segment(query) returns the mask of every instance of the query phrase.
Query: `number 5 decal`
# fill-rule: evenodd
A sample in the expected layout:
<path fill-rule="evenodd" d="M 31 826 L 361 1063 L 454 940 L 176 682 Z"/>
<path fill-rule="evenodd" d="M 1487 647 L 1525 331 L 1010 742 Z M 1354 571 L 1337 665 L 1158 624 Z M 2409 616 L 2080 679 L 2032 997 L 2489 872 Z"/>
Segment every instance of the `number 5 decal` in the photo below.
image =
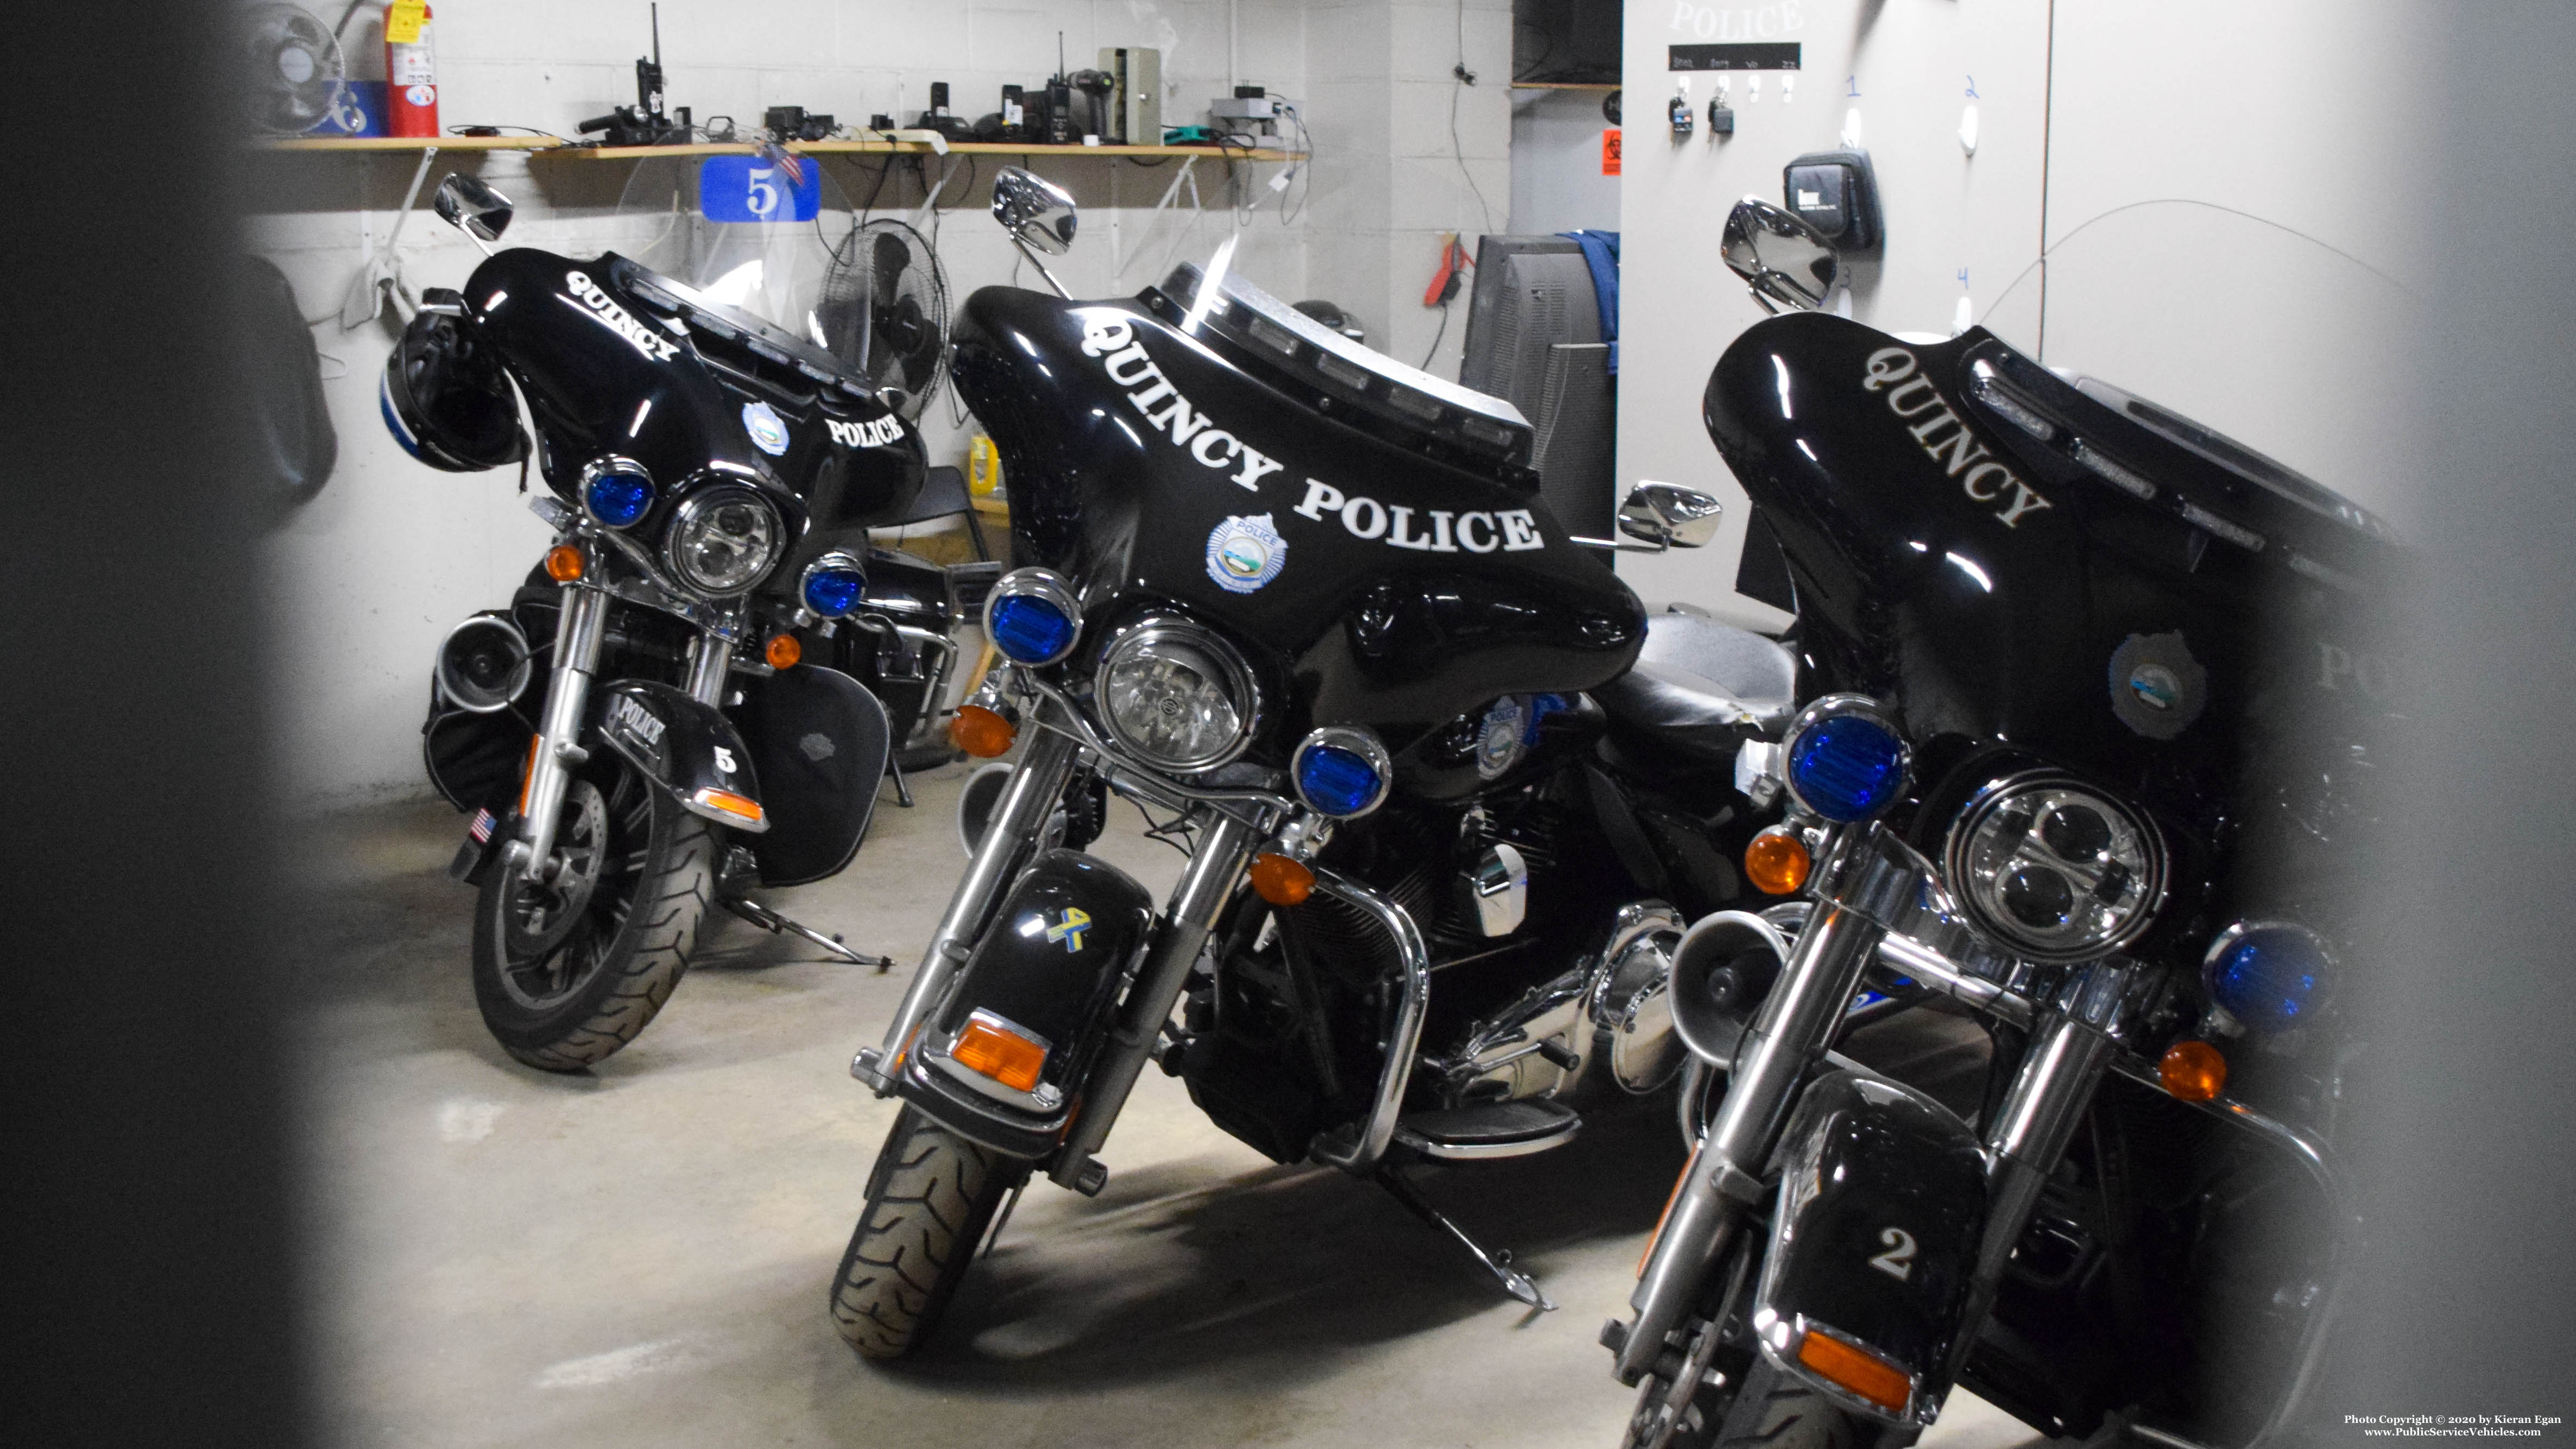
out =
<path fill-rule="evenodd" d="M 1866 1260 L 1870 1266 L 1877 1268 L 1900 1280 L 1908 1280 L 1917 1247 L 1915 1239 L 1904 1229 L 1890 1226 L 1882 1230 L 1879 1238 L 1886 1250 Z"/>
<path fill-rule="evenodd" d="M 765 217 L 776 211 L 780 203 L 780 192 L 776 182 L 776 168 L 768 166 L 756 166 L 749 171 L 748 208 L 755 215 Z"/>

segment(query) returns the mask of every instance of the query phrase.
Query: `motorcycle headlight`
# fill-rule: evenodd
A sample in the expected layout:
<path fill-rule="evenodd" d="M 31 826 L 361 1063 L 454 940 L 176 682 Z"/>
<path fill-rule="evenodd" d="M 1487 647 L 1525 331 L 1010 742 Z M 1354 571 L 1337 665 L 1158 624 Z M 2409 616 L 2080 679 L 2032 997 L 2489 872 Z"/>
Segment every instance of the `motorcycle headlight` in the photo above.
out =
<path fill-rule="evenodd" d="M 764 577 L 783 551 L 785 527 L 776 507 L 756 490 L 741 485 L 721 485 L 692 494 L 678 505 L 664 548 L 665 560 L 681 585 L 712 599 L 744 593 Z"/>
<path fill-rule="evenodd" d="M 835 550 L 821 556 L 808 565 L 801 579 L 799 593 L 805 608 L 818 617 L 832 619 L 845 617 L 856 610 L 864 598 L 866 580 L 860 559 L 849 551 Z"/>
<path fill-rule="evenodd" d="M 652 505 L 656 490 L 648 472 L 639 464 L 627 459 L 611 456 L 596 460 L 585 467 L 579 492 L 586 511 L 598 522 L 610 528 L 628 528 L 643 518 Z"/>
<path fill-rule="evenodd" d="M 1112 739 L 1152 764 L 1177 773 L 1212 769 L 1235 758 L 1251 742 L 1259 703 L 1250 670 L 1231 646 L 1204 627 L 1176 620 L 1159 620 L 1128 629 L 1104 654 L 1095 677 L 1095 697 Z"/>
<path fill-rule="evenodd" d="M 2033 962 L 2070 962 L 2100 958 L 2132 942 L 2147 928 L 2163 898 L 2165 866 L 2161 840 L 2151 825 L 2133 811 L 2062 776 L 2029 773 L 1994 782 L 1974 796 L 1951 829 L 1945 851 L 1945 874 L 1974 923 L 2006 948 Z"/>
<path fill-rule="evenodd" d="M 1847 694 L 1823 697 L 1802 710 L 1786 732 L 1781 774 L 1793 798 L 1810 813 L 1831 821 L 1847 823 L 1873 818 L 1895 803 L 1906 782 L 1909 752 L 1901 736 L 1875 703 L 1864 696 Z"/>
<path fill-rule="evenodd" d="M 1383 802 L 1392 779 L 1391 758 L 1382 744 L 1368 730 L 1344 727 L 1325 727 L 1314 730 L 1302 741 L 1292 757 L 1291 773 L 1299 798 L 1322 815 L 1343 819 L 1366 815 Z"/>
<path fill-rule="evenodd" d="M 2212 1000 L 2250 1029 L 2267 1033 L 2302 1023 L 2322 1002 L 2333 964 L 2320 939 L 2306 927 L 2286 922 L 2237 922 L 2218 935 L 2204 961 L 2204 978 Z"/>

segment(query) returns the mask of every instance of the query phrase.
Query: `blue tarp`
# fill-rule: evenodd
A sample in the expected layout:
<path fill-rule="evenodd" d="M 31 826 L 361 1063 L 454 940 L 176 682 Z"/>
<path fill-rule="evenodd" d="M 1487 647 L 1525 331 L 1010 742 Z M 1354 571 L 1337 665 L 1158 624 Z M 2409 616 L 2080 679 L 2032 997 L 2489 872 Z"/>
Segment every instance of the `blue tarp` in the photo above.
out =
<path fill-rule="evenodd" d="M 1582 249 L 1594 282 L 1603 341 L 1607 344 L 1607 372 L 1614 377 L 1618 369 L 1619 233 L 1611 231 L 1579 230 L 1560 234 L 1577 242 Z"/>

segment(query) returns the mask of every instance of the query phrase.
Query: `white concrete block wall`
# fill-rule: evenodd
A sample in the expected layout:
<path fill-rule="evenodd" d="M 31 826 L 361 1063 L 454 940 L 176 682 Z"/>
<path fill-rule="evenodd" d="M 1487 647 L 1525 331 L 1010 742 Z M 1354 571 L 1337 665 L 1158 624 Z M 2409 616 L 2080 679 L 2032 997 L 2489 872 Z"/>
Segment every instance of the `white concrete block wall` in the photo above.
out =
<path fill-rule="evenodd" d="M 1391 181 L 1370 192 L 1379 292 L 1359 299 L 1346 272 L 1310 271 L 1310 251 L 1358 157 L 1387 157 L 1388 89 L 1354 119 L 1307 95 L 1316 18 L 1342 10 L 1374 18 L 1359 30 L 1384 46 L 1394 8 L 1383 1 L 1343 8 L 1280 0 L 724 0 L 665 0 L 660 12 L 668 102 L 755 126 L 765 106 L 791 103 L 858 123 L 877 110 L 912 118 L 936 79 L 950 82 L 953 107 L 970 118 L 996 108 L 1001 83 L 1036 83 L 1055 69 L 1057 29 L 1074 68 L 1092 64 L 1100 45 L 1153 45 L 1163 50 L 1166 124 L 1192 121 L 1236 76 L 1306 100 L 1319 128 L 1340 127 L 1305 212 L 1283 225 L 1268 166 L 1245 169 L 1251 199 L 1234 266 L 1283 298 L 1336 294 L 1383 312 Z M 335 473 L 315 498 L 278 522 L 269 551 L 286 725 L 279 747 L 304 804 L 335 805 L 423 792 L 417 739 L 435 644 L 460 617 L 503 601 L 537 559 L 547 535 L 518 497 L 516 473 L 451 476 L 421 466 L 397 450 L 378 419 L 375 386 L 394 328 L 316 326 L 341 453 Z M 552 0 L 543 6 L 443 0 L 434 7 L 443 122 L 526 125 L 570 136 L 577 121 L 633 99 L 633 60 L 650 46 L 646 0 Z M 410 157 L 294 154 L 258 157 L 250 244 L 286 272 L 308 317 L 335 312 L 366 249 L 392 222 L 414 164 Z M 1197 163 L 1204 214 L 1153 212 L 1177 168 L 1085 157 L 1041 162 L 1039 170 L 1073 189 L 1084 208 L 1081 241 L 1055 268 L 1077 295 L 1128 294 L 1158 278 L 1168 257 L 1205 259 L 1232 226 L 1222 164 Z M 609 246 L 607 221 L 630 166 L 449 152 L 440 159 L 481 174 L 520 204 L 511 240 L 578 256 Z M 938 244 L 956 295 L 1013 279 L 1020 261 L 982 209 L 997 158 L 983 157 L 972 197 L 961 165 L 940 218 Z M 460 285 L 481 254 L 422 209 L 401 233 L 404 273 L 415 287 Z M 966 433 L 945 397 L 924 422 L 935 461 L 959 461 Z M 356 76 L 383 74 L 375 19 L 361 14 L 347 31 Z M 864 196 L 876 163 L 836 157 L 827 166 L 838 186 Z M 886 208 L 909 212 L 921 197 L 908 178 L 888 185 Z M 1418 302 L 1431 246 L 1403 270 Z M 1506 141 L 1486 139 L 1473 155 L 1503 157 Z M 1467 7 L 1472 26 L 1490 11 L 1480 0 Z M 327 23 L 340 7 L 314 5 Z"/>
<path fill-rule="evenodd" d="M 1464 290 L 1450 310 L 1444 334 L 1440 312 L 1421 305 L 1446 233 L 1460 233 L 1472 257 L 1477 236 L 1509 225 L 1511 131 L 1509 90 L 1511 20 L 1508 0 L 1416 4 L 1359 2 L 1307 7 L 1307 67 L 1318 158 L 1318 211 L 1309 245 L 1310 287 L 1349 308 L 1368 330 L 1371 344 L 1411 364 L 1454 378 L 1466 319 Z M 1463 86 L 1452 72 L 1462 61 L 1478 82 Z"/>

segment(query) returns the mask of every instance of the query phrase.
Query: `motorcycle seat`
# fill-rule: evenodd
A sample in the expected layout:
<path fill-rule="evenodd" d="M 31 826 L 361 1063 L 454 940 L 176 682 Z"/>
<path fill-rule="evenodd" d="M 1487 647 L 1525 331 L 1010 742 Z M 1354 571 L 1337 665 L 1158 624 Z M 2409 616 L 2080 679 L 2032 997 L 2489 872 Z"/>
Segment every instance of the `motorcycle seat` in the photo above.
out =
<path fill-rule="evenodd" d="M 1610 717 L 1690 753 L 1714 760 L 1731 759 L 1743 740 L 1778 727 L 1795 708 L 1796 660 L 1788 649 L 1766 637 L 1695 614 L 1673 612 L 1649 617 L 1645 642 L 1631 671 L 1592 693 Z"/>

